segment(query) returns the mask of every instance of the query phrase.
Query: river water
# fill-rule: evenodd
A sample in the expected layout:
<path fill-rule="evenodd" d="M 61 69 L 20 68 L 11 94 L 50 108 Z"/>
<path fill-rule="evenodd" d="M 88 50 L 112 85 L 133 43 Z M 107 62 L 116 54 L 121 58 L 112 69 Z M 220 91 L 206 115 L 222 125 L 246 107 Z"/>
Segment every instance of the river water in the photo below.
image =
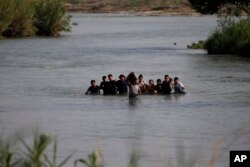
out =
<path fill-rule="evenodd" d="M 72 21 L 79 24 L 72 27 L 72 31 L 59 38 L 43 38 L 9 39 L 0 41 L 0 128 L 5 130 L 6 135 L 18 130 L 28 134 L 31 129 L 38 127 L 41 131 L 56 135 L 59 142 L 59 159 L 75 151 L 74 159 L 85 157 L 98 147 L 103 151 L 106 166 L 127 166 L 129 155 L 135 150 L 139 151 L 142 156 L 140 160 L 141 166 L 165 166 L 170 161 L 174 164 L 181 156 L 178 152 L 183 149 L 184 155 L 189 156 L 196 153 L 204 156 L 198 156 L 206 164 L 213 150 L 213 144 L 217 149 L 221 150 L 217 166 L 229 166 L 229 150 L 250 150 L 249 140 L 250 136 L 250 60 L 234 56 L 207 55 L 204 50 L 186 50 L 186 45 L 206 38 L 217 23 L 215 16 L 188 17 L 137 17 L 117 15 L 87 14 L 73 14 Z M 188 93 L 186 95 L 154 96 L 147 95 L 141 96 L 134 100 L 129 100 L 127 96 L 88 96 L 84 95 L 91 79 L 95 79 L 99 84 L 102 76 L 112 73 L 116 79 L 122 73 L 127 74 L 131 71 L 144 74 L 145 80 L 162 78 L 166 73 L 173 77 L 177 75 L 185 86 Z"/>

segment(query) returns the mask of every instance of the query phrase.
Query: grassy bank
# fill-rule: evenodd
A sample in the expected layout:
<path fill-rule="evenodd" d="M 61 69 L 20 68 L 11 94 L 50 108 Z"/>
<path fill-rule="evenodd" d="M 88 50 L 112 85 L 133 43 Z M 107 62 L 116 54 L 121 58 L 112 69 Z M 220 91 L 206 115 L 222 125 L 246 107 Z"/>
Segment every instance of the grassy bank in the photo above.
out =
<path fill-rule="evenodd" d="M 7 37 L 24 37 L 36 35 L 56 36 L 60 35 L 60 31 L 68 31 L 70 27 L 69 26 L 69 18 L 66 14 L 65 4 L 63 0 L 0 0 L 0 38 Z"/>
<path fill-rule="evenodd" d="M 244 56 L 250 57 L 249 51 L 250 45 L 250 20 L 248 19 L 244 19 L 237 22 L 230 19 L 225 19 L 221 21 L 220 20 L 218 28 L 212 32 L 212 33 L 206 41 L 204 47 L 207 50 L 208 54 L 238 54 Z"/>

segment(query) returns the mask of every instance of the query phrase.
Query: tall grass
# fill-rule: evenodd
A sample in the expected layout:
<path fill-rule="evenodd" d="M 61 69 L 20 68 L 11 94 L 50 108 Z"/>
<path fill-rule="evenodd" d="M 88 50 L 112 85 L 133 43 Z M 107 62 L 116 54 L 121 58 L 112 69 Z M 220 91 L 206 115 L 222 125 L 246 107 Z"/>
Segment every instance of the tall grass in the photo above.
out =
<path fill-rule="evenodd" d="M 63 167 L 72 156 L 74 154 L 71 154 L 58 164 L 57 159 L 57 141 L 49 135 L 42 133 L 35 133 L 32 139 L 33 143 L 29 143 L 22 137 L 17 137 L 14 135 L 14 141 L 12 136 L 11 138 L 3 138 L 3 135 L 0 135 L 0 167 Z M 199 161 L 203 159 L 200 155 L 200 152 L 195 152 L 187 156 L 184 149 L 184 144 L 177 150 L 176 159 L 177 160 L 174 166 L 171 161 L 167 161 L 169 162 L 168 166 L 184 167 L 185 166 L 195 167 L 196 166 L 205 166 L 214 167 L 218 161 L 220 154 L 219 144 L 217 141 L 214 145 L 212 154 L 207 162 Z M 102 153 L 100 149 L 96 150 L 87 156 L 89 157 L 75 160 L 74 166 L 82 165 L 88 167 L 102 167 L 106 166 L 104 163 Z M 139 161 L 141 157 L 140 153 L 133 151 L 130 156 L 127 167 L 139 167 Z M 48 149 L 52 150 L 52 155 L 47 153 Z M 13 140 L 14 142 L 10 142 Z"/>
<path fill-rule="evenodd" d="M 0 0 L 0 37 L 21 37 L 32 36 L 36 34 L 38 35 L 55 36 L 59 36 L 61 31 L 69 31 L 70 28 L 69 23 L 69 18 L 66 14 L 64 4 L 62 0 Z"/>
<path fill-rule="evenodd" d="M 4 36 L 11 37 L 20 37 L 31 36 L 35 34 L 36 29 L 33 25 L 34 11 L 34 6 L 33 8 L 34 2 L 34 0 L 16 0 L 12 5 L 13 10 L 12 14 L 12 18 L 10 23 L 3 33 Z"/>
<path fill-rule="evenodd" d="M 218 28 L 214 31 L 206 41 L 204 46 L 206 50 L 207 50 L 209 54 L 239 54 L 247 56 L 250 56 L 250 55 L 247 55 L 247 54 L 249 50 L 248 48 L 250 44 L 250 21 L 249 19 L 245 19 L 238 22 L 237 22 L 225 20 L 225 24 L 220 24 Z"/>
<path fill-rule="evenodd" d="M 34 24 L 35 26 L 38 30 L 37 34 L 39 35 L 54 36 L 59 36 L 61 31 L 69 31 L 70 29 L 69 22 L 69 18 L 70 17 L 66 16 L 66 11 L 63 2 L 63 0 L 36 0 L 38 1 L 35 6 L 35 19 Z"/>
<path fill-rule="evenodd" d="M 52 139 L 50 136 L 42 133 L 35 133 L 34 137 L 33 138 L 33 144 L 31 144 L 31 145 L 24 140 L 24 138 L 14 136 L 15 140 L 15 144 L 10 142 L 10 138 L 4 139 L 2 135 L 0 137 L 0 166 L 3 167 L 61 167 L 65 165 L 67 161 L 71 158 L 72 154 L 66 157 L 62 162 L 58 163 L 56 162 L 57 157 L 56 152 L 57 154 L 57 141 Z M 52 158 L 47 155 L 47 151 L 49 147 L 50 147 L 52 142 L 54 142 L 53 149 L 52 148 L 53 152 Z M 20 146 L 20 143 L 22 147 L 18 147 L 16 146 L 18 145 Z"/>
<path fill-rule="evenodd" d="M 102 157 L 99 151 L 95 151 L 93 152 L 90 154 L 89 154 L 87 159 L 79 159 L 75 160 L 74 165 L 74 167 L 77 167 L 77 164 L 80 163 L 86 166 L 87 167 L 102 167 L 104 166 L 102 162 Z"/>
<path fill-rule="evenodd" d="M 0 3 L 0 36 L 2 36 L 2 32 L 6 30 L 11 23 L 13 18 L 14 5 L 15 1 L 16 0 L 1 0 Z"/>
<path fill-rule="evenodd" d="M 13 148 L 12 148 L 10 143 L 9 140 L 3 138 L 3 136 L 1 136 L 0 143 L 0 166 L 3 167 L 14 167 L 20 162 L 19 159 L 15 158 L 15 152 Z"/>

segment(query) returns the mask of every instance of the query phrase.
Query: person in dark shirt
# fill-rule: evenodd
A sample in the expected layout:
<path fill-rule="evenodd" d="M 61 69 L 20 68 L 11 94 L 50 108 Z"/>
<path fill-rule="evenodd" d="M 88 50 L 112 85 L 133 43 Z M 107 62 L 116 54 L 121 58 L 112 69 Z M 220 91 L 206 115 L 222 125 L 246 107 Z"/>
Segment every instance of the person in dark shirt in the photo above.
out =
<path fill-rule="evenodd" d="M 172 78 L 169 77 L 169 75 L 165 75 L 164 81 L 162 83 L 162 93 L 165 94 L 170 94 L 172 90 L 173 86 L 172 85 Z"/>
<path fill-rule="evenodd" d="M 162 83 L 161 79 L 157 79 L 157 83 L 155 87 L 155 88 L 157 92 L 157 94 L 161 94 L 162 92 Z"/>
<path fill-rule="evenodd" d="M 104 90 L 103 91 L 103 94 L 106 95 L 108 94 L 108 88 L 109 82 L 107 81 L 107 77 L 105 76 L 102 77 L 102 82 L 100 84 L 100 89 Z"/>
<path fill-rule="evenodd" d="M 91 80 L 90 84 L 91 82 L 91 85 L 85 93 L 87 95 L 93 94 L 92 95 L 96 94 L 100 94 L 100 90 L 98 85 L 97 87 L 95 80 Z"/>
<path fill-rule="evenodd" d="M 113 80 L 113 76 L 114 75 L 110 74 L 108 76 L 109 81 L 108 84 L 108 94 L 112 95 L 116 95 L 117 93 L 116 82 L 117 81 Z"/>
<path fill-rule="evenodd" d="M 123 94 L 127 94 L 128 92 L 128 85 L 125 77 L 122 73 L 119 77 L 120 81 L 119 79 L 116 83 L 117 89 L 120 95 Z"/>

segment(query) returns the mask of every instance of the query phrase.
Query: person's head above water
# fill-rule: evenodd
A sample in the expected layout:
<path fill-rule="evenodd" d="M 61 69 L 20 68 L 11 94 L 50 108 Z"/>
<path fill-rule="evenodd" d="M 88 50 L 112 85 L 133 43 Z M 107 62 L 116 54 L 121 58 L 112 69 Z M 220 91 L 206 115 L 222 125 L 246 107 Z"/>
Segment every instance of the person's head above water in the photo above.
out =
<path fill-rule="evenodd" d="M 136 74 L 135 76 L 134 72 L 130 72 L 127 77 L 127 80 L 132 84 L 134 84 L 137 79 Z"/>
<path fill-rule="evenodd" d="M 121 74 L 119 77 L 120 80 L 125 80 L 126 78 L 124 74 Z"/>
<path fill-rule="evenodd" d="M 113 75 L 112 74 L 108 74 L 108 77 L 109 81 L 113 80 Z"/>
<path fill-rule="evenodd" d="M 105 76 L 103 76 L 102 79 L 104 81 L 106 81 L 107 77 Z"/>
<path fill-rule="evenodd" d="M 95 82 L 96 84 L 95 80 L 91 80 L 91 82 L 90 80 L 91 86 L 95 86 Z"/>

